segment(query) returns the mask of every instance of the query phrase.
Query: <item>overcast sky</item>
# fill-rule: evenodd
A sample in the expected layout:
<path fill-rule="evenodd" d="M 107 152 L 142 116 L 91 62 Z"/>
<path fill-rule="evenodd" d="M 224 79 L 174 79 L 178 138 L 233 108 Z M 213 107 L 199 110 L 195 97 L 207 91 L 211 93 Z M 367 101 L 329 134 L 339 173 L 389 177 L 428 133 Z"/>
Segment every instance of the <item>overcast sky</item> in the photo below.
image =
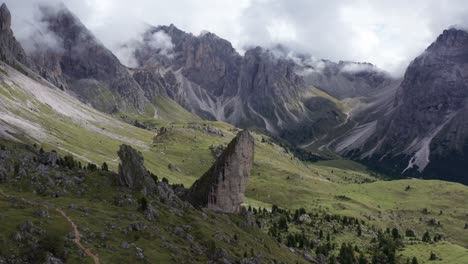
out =
<path fill-rule="evenodd" d="M 360 0 L 193 0 L 62 0 L 102 42 L 112 49 L 120 43 L 136 36 L 141 30 L 142 21 L 154 25 L 174 23 L 179 28 L 197 35 L 202 31 L 207 30 L 229 40 L 241 54 L 245 47 L 255 45 L 266 46 L 281 43 L 299 52 L 308 52 L 316 58 L 329 59 L 334 61 L 345 60 L 370 62 L 390 72 L 401 74 L 409 62 L 426 48 L 443 30 L 452 26 L 462 27 L 468 25 L 468 2 L 464 0 L 439 1 L 431 0 L 394 0 L 390 1 Z M 13 26 L 18 35 L 27 31 L 26 26 L 33 15 L 34 8 L 40 0 L 5 0 L 13 15 Z"/>

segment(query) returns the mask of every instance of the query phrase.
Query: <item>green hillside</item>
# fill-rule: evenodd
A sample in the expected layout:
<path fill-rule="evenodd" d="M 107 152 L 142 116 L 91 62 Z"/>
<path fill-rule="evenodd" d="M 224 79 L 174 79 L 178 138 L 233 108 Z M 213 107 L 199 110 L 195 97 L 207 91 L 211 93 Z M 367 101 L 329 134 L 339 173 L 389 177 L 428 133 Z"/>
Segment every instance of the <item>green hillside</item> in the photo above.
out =
<path fill-rule="evenodd" d="M 379 230 L 396 228 L 402 233 L 409 229 L 415 232 L 416 240 L 403 239 L 404 247 L 399 248 L 399 264 L 416 255 L 420 261 L 427 260 L 432 250 L 443 258 L 437 263 L 458 263 L 468 256 L 468 230 L 464 227 L 468 220 L 468 209 L 466 202 L 468 187 L 460 184 L 440 181 L 402 180 L 387 181 L 374 175 L 363 166 L 347 160 L 332 160 L 313 163 L 301 161 L 286 148 L 282 147 L 266 135 L 253 133 L 256 140 L 255 160 L 246 195 L 247 206 L 271 209 L 273 204 L 290 211 L 283 214 L 289 217 L 299 207 L 319 216 L 306 227 L 288 220 L 291 230 L 282 233 L 283 239 L 293 232 L 304 230 L 304 235 L 316 239 L 318 227 L 329 233 L 340 227 L 328 242 L 338 245 L 331 252 L 338 255 L 341 242 L 351 242 L 370 251 Z M 63 92 L 27 78 L 7 66 L 2 66 L 0 93 L 0 135 L 10 141 L 17 141 L 43 148 L 47 151 L 56 150 L 63 156 L 69 154 L 84 164 L 90 161 L 99 165 L 106 162 L 115 172 L 119 162 L 116 152 L 121 144 L 129 144 L 143 153 L 146 167 L 160 179 L 167 178 L 170 182 L 188 187 L 210 167 L 216 158 L 211 151 L 221 144 L 225 146 L 240 131 L 227 123 L 200 121 L 170 102 L 161 100 L 160 115 L 177 112 L 178 120 L 158 120 L 136 117 L 123 118 L 126 123 L 92 109 Z M 62 208 L 90 237 L 105 232 L 107 239 L 93 238 L 83 243 L 94 250 L 106 264 L 120 260 L 133 261 L 135 253 L 121 248 L 122 240 L 134 241 L 143 248 L 147 258 L 162 261 L 183 261 L 191 257 L 190 253 L 178 255 L 174 252 L 190 252 L 190 246 L 165 229 L 156 227 L 152 232 L 127 235 L 109 230 L 107 224 L 119 218 L 118 230 L 138 220 L 145 221 L 140 214 L 130 220 L 121 215 L 138 211 L 137 203 L 126 207 L 112 206 L 112 201 L 119 192 L 109 183 L 112 173 L 90 172 L 83 175 L 87 187 L 82 194 L 76 193 L 57 198 L 48 195 L 40 196 L 33 194 L 30 183 L 21 181 L 0 185 L 7 194 L 50 205 L 50 218 L 44 221 L 35 219 L 33 223 L 61 236 L 68 236 L 67 223 L 52 208 Z M 252 250 L 288 262 L 294 258 L 300 259 L 297 254 L 292 255 L 287 249 L 268 235 L 269 230 L 280 217 L 266 212 L 258 219 L 264 219 L 264 229 L 243 229 L 236 225 L 236 216 L 226 217 L 222 215 L 191 210 L 176 218 L 168 205 L 155 203 L 160 214 L 157 226 L 172 227 L 192 223 L 193 234 L 205 247 L 210 248 L 211 242 L 204 241 L 218 230 L 233 238 L 235 233 L 241 242 L 234 244 L 218 242 L 238 259 Z M 14 247 L 10 247 L 11 239 L 20 224 L 28 221 L 35 210 L 34 206 L 6 197 L 0 200 L 2 221 L 9 224 L 2 225 L 2 252 L 15 251 Z M 330 215 L 357 219 L 354 223 L 365 221 L 363 237 L 356 238 L 356 226 L 348 227 L 339 224 L 342 218 L 328 222 Z M 437 242 L 424 242 L 420 239 L 426 231 L 432 237 L 439 234 L 444 238 Z M 136 119 L 147 126 L 149 130 L 130 125 Z M 70 203 L 90 211 L 68 210 Z M 71 253 L 70 263 L 82 261 L 77 254 Z M 177 250 L 163 247 L 164 242 L 177 246 Z M 194 262 L 206 262 L 206 258 L 202 255 Z M 128 194 L 137 199 L 137 194 Z"/>

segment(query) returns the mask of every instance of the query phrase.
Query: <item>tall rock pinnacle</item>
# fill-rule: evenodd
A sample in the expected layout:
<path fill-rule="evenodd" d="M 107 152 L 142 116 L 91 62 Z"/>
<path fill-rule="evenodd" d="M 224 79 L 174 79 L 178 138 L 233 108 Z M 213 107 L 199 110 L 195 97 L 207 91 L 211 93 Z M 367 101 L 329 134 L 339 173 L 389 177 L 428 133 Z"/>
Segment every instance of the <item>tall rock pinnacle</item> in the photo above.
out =
<path fill-rule="evenodd" d="M 254 139 L 248 131 L 245 130 L 241 132 L 231 141 L 226 149 L 213 165 L 201 178 L 197 180 L 189 190 L 187 196 L 190 203 L 197 207 L 205 207 L 217 211 L 229 213 L 235 213 L 239 212 L 241 203 L 243 203 L 244 195 L 253 163 L 254 155 Z"/>
<path fill-rule="evenodd" d="M 127 145 L 123 144 L 120 148 L 117 154 L 121 160 L 121 164 L 119 164 L 119 183 L 121 186 L 128 187 L 136 191 L 142 191 L 146 195 L 150 195 L 154 192 L 155 184 L 153 180 L 151 179 L 150 174 L 144 165 L 144 158 L 140 152 Z"/>
<path fill-rule="evenodd" d="M 11 16 L 10 12 L 5 3 L 3 3 L 0 8 L 0 28 L 2 31 L 9 30 L 11 26 Z"/>

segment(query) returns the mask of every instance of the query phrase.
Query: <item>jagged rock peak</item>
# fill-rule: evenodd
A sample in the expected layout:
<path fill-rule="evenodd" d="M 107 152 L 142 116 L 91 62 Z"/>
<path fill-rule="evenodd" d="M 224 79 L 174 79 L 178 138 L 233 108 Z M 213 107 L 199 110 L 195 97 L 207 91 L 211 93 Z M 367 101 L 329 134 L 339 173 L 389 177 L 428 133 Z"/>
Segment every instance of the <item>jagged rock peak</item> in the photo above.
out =
<path fill-rule="evenodd" d="M 467 184 L 466 165 L 468 150 L 465 146 L 468 141 L 468 133 L 466 128 L 468 112 L 468 35 L 466 31 L 453 28 L 444 31 L 424 52 L 410 63 L 394 98 L 393 106 L 386 110 L 386 114 L 381 116 L 375 121 L 368 123 L 365 133 L 356 143 L 355 147 L 351 146 L 347 151 L 349 156 L 362 160 L 368 164 L 389 174 L 397 176 L 432 178 L 437 179 L 456 181 Z"/>
<path fill-rule="evenodd" d="M 465 44 L 465 46 L 468 42 L 468 32 L 464 30 L 455 28 L 449 28 L 451 29 L 444 30 L 442 34 L 440 34 L 435 42 L 428 47 L 428 50 L 442 46 L 449 47 L 455 47 L 461 44 Z"/>
<path fill-rule="evenodd" d="M 199 179 L 198 179 L 188 191 L 187 198 L 195 207 L 205 207 L 217 211 L 229 213 L 238 213 L 244 200 L 244 195 L 247 185 L 253 163 L 254 155 L 254 148 L 255 142 L 253 137 L 246 129 L 237 135 L 231 142 L 209 170 Z"/>
<path fill-rule="evenodd" d="M 75 47 L 78 45 L 82 45 L 88 42 L 95 44 L 102 45 L 96 38 L 86 27 L 77 16 L 68 9 L 62 2 L 58 4 L 43 4 L 39 5 L 39 9 L 41 17 L 41 20 L 47 24 L 49 30 L 51 31 L 64 42 L 63 45 L 67 48 Z"/>
<path fill-rule="evenodd" d="M 118 110 L 124 112 L 135 111 L 143 113 L 149 103 L 144 96 L 143 91 L 115 55 L 100 42 L 73 13 L 62 4 L 40 5 L 40 20 L 46 26 L 49 34 L 53 40 L 53 44 L 44 48 L 36 49 L 28 54 L 39 70 L 40 75 L 61 89 L 68 90 L 74 94 L 82 101 L 105 113 L 112 113 Z"/>
<path fill-rule="evenodd" d="M 9 30 L 11 26 L 11 15 L 9 10 L 5 3 L 3 3 L 0 8 L 0 24 L 1 30 Z"/>
<path fill-rule="evenodd" d="M 30 66 L 30 63 L 22 47 L 18 41 L 17 41 L 11 28 L 11 21 L 12 19 L 11 14 L 6 5 L 7 4 L 2 4 L 0 8 L 0 60 L 1 60 L 11 65 L 17 65 L 18 62 L 26 66 Z"/>
<path fill-rule="evenodd" d="M 128 187 L 136 191 L 142 191 L 146 195 L 150 195 L 154 192 L 155 186 L 155 182 L 151 178 L 150 174 L 144 165 L 144 159 L 142 153 L 134 149 L 130 146 L 123 144 L 117 153 L 121 161 L 121 164 L 119 164 L 119 185 L 124 187 Z"/>

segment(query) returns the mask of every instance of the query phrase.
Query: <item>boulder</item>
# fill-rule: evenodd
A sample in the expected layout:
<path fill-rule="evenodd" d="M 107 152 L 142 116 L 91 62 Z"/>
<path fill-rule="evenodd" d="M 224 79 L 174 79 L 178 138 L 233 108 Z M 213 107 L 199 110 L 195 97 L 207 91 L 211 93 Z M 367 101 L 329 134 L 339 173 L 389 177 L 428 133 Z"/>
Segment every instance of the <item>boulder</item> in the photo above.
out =
<path fill-rule="evenodd" d="M 8 173 L 6 169 L 2 167 L 0 167 L 0 183 L 3 183 L 7 181 L 7 175 Z"/>
<path fill-rule="evenodd" d="M 119 173 L 119 185 L 121 186 L 128 187 L 135 191 L 142 191 L 143 194 L 147 195 L 151 195 L 154 191 L 156 186 L 148 171 L 144 166 L 144 159 L 141 153 L 130 146 L 123 144 L 117 153 L 120 158 L 121 162 L 118 169 Z"/>
<path fill-rule="evenodd" d="M 188 201 L 198 208 L 206 207 L 212 210 L 229 213 L 238 213 L 243 202 L 246 188 L 251 169 L 253 164 L 254 154 L 254 139 L 248 131 L 244 130 L 237 135 L 229 144 L 221 155 L 213 165 L 201 178 L 196 181 L 188 191 L 186 196 Z"/>
<path fill-rule="evenodd" d="M 48 254 L 48 255 L 45 262 L 43 263 L 46 264 L 63 264 L 62 260 L 50 254 Z"/>
<path fill-rule="evenodd" d="M 126 241 L 123 241 L 121 244 L 121 248 L 125 249 L 129 249 L 130 248 L 130 244 Z"/>
<path fill-rule="evenodd" d="M 157 191 L 157 198 L 158 198 L 160 202 L 171 205 L 172 207 L 176 207 L 179 208 L 182 202 L 179 198 L 174 191 L 173 186 L 167 183 L 168 182 L 161 181 L 163 182 L 158 182 L 156 189 Z"/>
<path fill-rule="evenodd" d="M 140 221 L 132 223 L 127 227 L 127 231 L 131 232 L 132 231 L 143 231 L 147 229 L 148 227 L 144 222 Z"/>
<path fill-rule="evenodd" d="M 250 257 L 252 258 L 245 258 L 240 261 L 241 264 L 258 264 L 262 263 L 259 259 L 255 257 Z"/>
<path fill-rule="evenodd" d="M 241 207 L 240 211 L 240 215 L 244 218 L 245 222 L 240 224 L 242 225 L 240 226 L 245 225 L 253 227 L 257 225 L 256 222 L 255 216 L 254 216 L 253 212 L 249 212 L 245 207 Z"/>
<path fill-rule="evenodd" d="M 143 249 L 142 249 L 138 247 L 135 248 L 136 252 L 136 258 L 139 260 L 143 260 L 145 257 L 143 253 Z"/>
<path fill-rule="evenodd" d="M 148 205 L 147 209 L 144 212 L 144 214 L 145 218 L 149 221 L 155 221 L 155 219 L 159 216 L 159 212 L 151 205 Z"/>
<path fill-rule="evenodd" d="M 55 166 L 60 157 L 58 153 L 54 151 L 50 151 L 52 152 L 45 152 L 41 154 L 40 154 L 38 159 L 39 163 L 49 166 Z"/>
<path fill-rule="evenodd" d="M 310 216 L 307 214 L 303 214 L 299 216 L 298 221 L 302 223 L 304 223 L 310 221 Z"/>

